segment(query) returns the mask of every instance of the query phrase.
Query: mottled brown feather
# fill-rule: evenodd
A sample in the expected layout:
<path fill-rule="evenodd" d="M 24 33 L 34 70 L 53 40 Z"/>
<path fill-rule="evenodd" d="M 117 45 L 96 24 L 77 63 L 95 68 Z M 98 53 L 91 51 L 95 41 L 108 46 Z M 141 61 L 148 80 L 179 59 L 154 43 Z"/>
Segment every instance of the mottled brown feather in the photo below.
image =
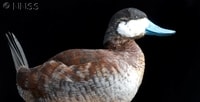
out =
<path fill-rule="evenodd" d="M 118 102 L 128 102 L 115 92 L 114 93 L 114 89 L 110 89 L 109 93 L 103 93 L 106 94 L 100 97 L 98 93 L 98 88 L 104 88 L 113 86 L 112 83 L 116 83 L 117 80 L 122 81 L 132 74 L 127 72 L 129 69 L 125 69 L 121 68 L 123 63 L 127 63 L 135 69 L 130 69 L 131 70 L 135 70 L 138 74 L 139 79 L 137 83 L 140 85 L 142 79 L 144 68 L 144 57 L 142 52 L 134 40 L 126 39 L 125 40 L 119 39 L 115 39 L 115 41 L 107 43 L 107 49 L 96 50 L 82 49 L 77 49 L 67 50 L 60 53 L 51 58 L 43 64 L 30 69 L 30 70 L 23 68 L 20 69 L 17 75 L 17 82 L 20 88 L 24 90 L 28 91 L 35 100 L 43 102 L 45 100 L 49 100 L 47 102 L 55 102 L 60 99 L 60 102 L 75 102 L 79 100 L 90 102 L 94 102 L 93 99 L 96 98 L 95 102 L 103 102 L 103 100 L 109 102 L 114 102 L 114 100 L 122 100 Z M 80 88 L 78 88 L 80 83 L 84 83 L 84 85 L 80 85 L 85 87 L 90 85 L 90 88 L 85 88 L 86 92 L 84 96 Z M 71 86 L 69 85 L 79 85 L 75 89 L 69 89 L 69 91 L 65 91 Z M 111 95 L 113 91 L 113 95 L 117 94 L 110 99 L 106 99 L 106 95 Z M 95 80 L 110 80 L 110 81 L 114 80 L 114 82 L 109 82 L 106 84 L 107 81 L 98 81 L 93 81 Z M 22 97 L 29 97 L 23 91 Z M 124 72 L 129 74 L 125 77 Z M 113 43 L 116 43 L 116 46 L 113 46 Z M 59 96 L 52 96 L 52 94 L 57 95 Z M 119 44 L 123 44 L 123 46 L 117 45 Z M 95 96 L 91 96 L 93 92 Z M 131 100 L 133 96 L 127 100 Z"/>

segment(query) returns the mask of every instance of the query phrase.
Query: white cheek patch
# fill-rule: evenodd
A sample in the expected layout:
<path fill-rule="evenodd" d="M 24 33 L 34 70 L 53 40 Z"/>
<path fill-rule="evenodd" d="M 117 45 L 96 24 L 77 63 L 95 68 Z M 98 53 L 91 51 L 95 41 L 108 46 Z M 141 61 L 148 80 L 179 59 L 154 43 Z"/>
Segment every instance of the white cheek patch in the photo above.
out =
<path fill-rule="evenodd" d="M 123 36 L 127 37 L 131 37 L 138 36 L 140 34 L 144 34 L 145 32 L 146 27 L 148 27 L 149 23 L 148 19 L 146 18 L 142 18 L 144 19 L 132 20 L 128 21 L 127 23 L 125 22 L 120 22 L 117 29 L 117 32 Z"/>

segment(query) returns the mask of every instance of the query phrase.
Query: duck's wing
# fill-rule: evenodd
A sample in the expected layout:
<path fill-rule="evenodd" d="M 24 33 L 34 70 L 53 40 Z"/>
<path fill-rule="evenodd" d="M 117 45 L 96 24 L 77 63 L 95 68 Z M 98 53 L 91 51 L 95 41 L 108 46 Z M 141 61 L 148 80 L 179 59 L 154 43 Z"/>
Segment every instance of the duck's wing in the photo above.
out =
<path fill-rule="evenodd" d="M 75 62 L 80 64 L 66 65 L 66 63 L 70 64 L 73 62 L 68 62 L 64 63 L 59 60 L 54 60 L 54 58 L 52 58 L 52 59 L 39 66 L 32 68 L 29 74 L 25 74 L 29 77 L 23 76 L 24 73 L 19 73 L 22 71 L 19 71 L 18 76 L 18 85 L 24 89 L 29 91 L 32 95 L 36 99 L 40 97 L 46 98 L 46 99 L 62 97 L 70 98 L 73 96 L 67 96 L 70 95 L 81 95 L 92 94 L 90 93 L 100 88 L 102 88 L 102 86 L 107 86 L 104 84 L 111 84 L 108 82 L 113 82 L 108 79 L 113 80 L 115 75 L 117 75 L 118 71 L 115 65 L 110 62 L 106 62 L 106 59 L 102 58 L 97 61 L 87 61 L 87 63 L 83 63 L 82 61 Z M 22 81 L 23 77 L 24 77 L 28 78 Z M 26 97 L 25 95 L 21 95 L 25 97 Z M 71 60 L 74 58 L 70 59 Z M 89 89 L 84 89 L 87 88 Z"/>
<path fill-rule="evenodd" d="M 119 60 L 118 59 L 111 51 L 107 50 L 97 50 L 79 49 L 71 49 L 73 50 L 68 50 L 60 53 L 55 56 L 48 61 L 54 61 L 57 63 L 61 63 L 61 65 L 66 67 L 65 71 L 64 69 L 66 75 L 70 75 L 70 78 L 80 81 L 81 80 L 87 80 L 96 75 L 104 72 L 101 72 L 107 70 L 112 72 L 113 70 L 117 70 L 112 68 L 117 68 L 117 64 L 115 63 Z M 63 68 L 59 69 L 62 70 L 62 69 Z M 65 76 L 64 74 L 63 76 Z"/>

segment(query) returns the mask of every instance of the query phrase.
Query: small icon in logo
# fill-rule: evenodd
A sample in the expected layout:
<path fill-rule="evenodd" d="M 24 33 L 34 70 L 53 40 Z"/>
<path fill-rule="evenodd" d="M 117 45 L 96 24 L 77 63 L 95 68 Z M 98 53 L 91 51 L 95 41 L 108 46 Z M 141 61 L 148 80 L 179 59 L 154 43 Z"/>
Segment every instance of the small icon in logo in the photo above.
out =
<path fill-rule="evenodd" d="M 8 2 L 4 2 L 3 5 L 4 10 L 5 9 L 9 9 L 10 7 L 10 3 Z"/>

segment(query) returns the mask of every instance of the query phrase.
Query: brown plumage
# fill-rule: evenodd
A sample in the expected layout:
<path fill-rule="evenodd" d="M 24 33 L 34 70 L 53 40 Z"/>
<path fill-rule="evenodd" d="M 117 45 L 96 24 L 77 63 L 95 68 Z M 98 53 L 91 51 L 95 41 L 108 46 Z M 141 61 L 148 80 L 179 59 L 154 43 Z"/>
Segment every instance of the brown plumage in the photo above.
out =
<path fill-rule="evenodd" d="M 53 57 L 43 64 L 30 69 L 24 68 L 20 68 L 17 75 L 17 82 L 18 88 L 22 91 L 21 96 L 28 102 L 32 102 L 30 97 L 32 97 L 36 100 L 43 102 L 42 100 L 47 100 L 44 102 L 57 102 L 59 99 L 59 102 L 78 102 L 76 101 L 85 102 L 130 102 L 138 89 L 142 79 L 144 68 L 144 58 L 143 54 L 140 49 L 134 41 L 128 39 L 123 45 L 127 47 L 126 49 L 122 48 L 119 50 L 106 49 L 98 50 L 76 49 L 64 51 L 60 53 Z M 124 64 L 128 67 L 123 68 Z M 125 85 L 129 83 L 131 85 Z M 128 88 L 124 90 L 124 88 Z"/>
<path fill-rule="evenodd" d="M 145 63 L 144 62 L 144 57 L 143 53 L 139 47 L 133 39 L 144 35 L 144 32 L 138 32 L 142 34 L 133 37 L 125 36 L 116 31 L 118 25 L 122 19 L 127 21 L 140 17 L 147 17 L 144 13 L 134 8 L 129 8 L 120 11 L 114 15 L 111 21 L 105 36 L 104 43 L 105 49 L 98 49 L 94 50 L 84 49 L 73 49 L 64 51 L 58 54 L 51 58 L 47 61 L 42 64 L 32 68 L 29 68 L 24 54 L 20 44 L 13 34 L 9 33 L 7 36 L 11 50 L 13 58 L 17 72 L 17 86 L 19 93 L 23 99 L 27 102 L 130 102 L 135 95 L 142 81 L 144 70 Z M 128 17 L 125 19 L 123 18 Z"/>

